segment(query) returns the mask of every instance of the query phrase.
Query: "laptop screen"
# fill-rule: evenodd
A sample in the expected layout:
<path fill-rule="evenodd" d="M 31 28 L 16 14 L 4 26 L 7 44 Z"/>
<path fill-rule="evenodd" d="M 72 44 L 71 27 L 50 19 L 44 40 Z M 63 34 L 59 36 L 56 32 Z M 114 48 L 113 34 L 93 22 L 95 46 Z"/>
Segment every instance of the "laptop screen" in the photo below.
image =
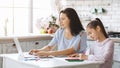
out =
<path fill-rule="evenodd" d="M 23 53 L 21 48 L 20 43 L 18 39 L 19 38 L 14 37 L 14 42 L 15 42 L 18 53 L 18 54 L 22 55 Z"/>

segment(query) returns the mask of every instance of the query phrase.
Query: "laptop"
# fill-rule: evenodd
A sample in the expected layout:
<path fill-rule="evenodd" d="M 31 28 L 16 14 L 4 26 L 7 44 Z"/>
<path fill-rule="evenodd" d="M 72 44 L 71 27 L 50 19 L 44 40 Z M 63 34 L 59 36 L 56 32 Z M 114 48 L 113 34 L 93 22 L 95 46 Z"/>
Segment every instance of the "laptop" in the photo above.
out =
<path fill-rule="evenodd" d="M 23 53 L 20 43 L 17 37 L 13 37 L 15 38 L 13 39 L 16 45 L 16 46 L 18 53 L 18 59 L 22 59 L 20 60 L 25 59 L 32 59 L 30 60 L 35 59 L 37 58 L 37 56 L 31 55 L 27 52 Z"/>
<path fill-rule="evenodd" d="M 15 42 L 18 53 L 18 59 L 23 60 L 23 59 L 26 60 L 38 60 L 40 58 L 53 58 L 55 56 L 47 56 L 49 57 L 43 56 L 38 56 L 40 57 L 32 55 L 31 55 L 27 52 L 25 52 L 23 53 L 20 43 L 17 37 L 14 37 L 14 42 Z"/>

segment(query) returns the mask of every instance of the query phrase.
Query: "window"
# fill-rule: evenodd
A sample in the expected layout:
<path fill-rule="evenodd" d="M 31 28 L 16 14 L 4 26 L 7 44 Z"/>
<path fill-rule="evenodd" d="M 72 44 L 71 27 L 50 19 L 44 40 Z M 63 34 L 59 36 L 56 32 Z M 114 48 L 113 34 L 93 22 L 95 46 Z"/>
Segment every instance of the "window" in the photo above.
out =
<path fill-rule="evenodd" d="M 36 28 L 35 24 L 39 18 L 40 20 L 41 18 L 50 16 L 52 12 L 51 7 L 51 0 L 0 0 L 0 36 L 11 35 L 22 35 L 27 34 L 32 32 L 33 33 L 39 33 L 39 29 Z"/>
<path fill-rule="evenodd" d="M 0 0 L 0 36 L 3 36 L 8 34 L 6 33 L 11 34 L 12 34 L 13 30 L 12 28 L 13 26 L 13 1 L 9 0 Z"/>

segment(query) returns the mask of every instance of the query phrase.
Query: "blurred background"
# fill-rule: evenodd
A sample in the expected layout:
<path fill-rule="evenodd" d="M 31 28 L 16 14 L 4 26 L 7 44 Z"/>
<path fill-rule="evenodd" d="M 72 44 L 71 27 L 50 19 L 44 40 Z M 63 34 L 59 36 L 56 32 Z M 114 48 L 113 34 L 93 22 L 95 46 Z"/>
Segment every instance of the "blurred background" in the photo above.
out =
<path fill-rule="evenodd" d="M 31 33 L 36 34 L 44 33 L 46 29 L 47 30 L 51 23 L 55 24 L 59 23 L 58 22 L 59 11 L 64 8 L 69 7 L 70 7 L 74 8 L 77 12 L 85 28 L 88 22 L 97 17 L 99 17 L 102 21 L 105 26 L 106 30 L 109 32 L 115 32 L 119 33 L 120 31 L 120 0 L 0 0 L 0 36 L 5 36 L 18 35 L 22 35 Z M 41 30 L 41 29 L 45 29 L 45 30 Z M 55 17 L 55 19 L 52 18 Z M 56 30 L 52 31 L 55 32 L 55 31 Z M 42 31 L 44 32 L 41 32 Z"/>

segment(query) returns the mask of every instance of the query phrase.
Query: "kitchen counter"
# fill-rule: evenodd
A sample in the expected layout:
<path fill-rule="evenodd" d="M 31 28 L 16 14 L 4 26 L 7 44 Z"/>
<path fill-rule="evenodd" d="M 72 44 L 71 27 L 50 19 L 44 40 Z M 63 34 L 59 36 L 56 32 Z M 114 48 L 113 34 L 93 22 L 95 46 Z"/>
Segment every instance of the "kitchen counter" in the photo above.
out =
<path fill-rule="evenodd" d="M 13 37 L 19 37 L 17 38 L 21 41 L 26 41 L 26 40 L 30 41 L 33 40 L 31 41 L 35 40 L 33 41 L 40 40 L 52 39 L 53 35 L 49 34 L 28 34 L 28 35 L 14 36 L 4 36 L 0 37 L 0 43 L 3 43 L 8 42 L 6 43 L 11 42 L 13 42 Z M 120 43 L 120 38 L 110 38 L 116 43 Z M 92 39 L 88 38 L 88 41 L 94 41 Z"/>
<path fill-rule="evenodd" d="M 119 43 L 120 43 L 120 38 L 111 38 L 114 42 Z"/>
<path fill-rule="evenodd" d="M 111 39 L 116 43 L 120 43 L 120 38 L 109 38 Z M 88 41 L 95 41 L 93 40 L 88 38 Z"/>
<path fill-rule="evenodd" d="M 4 36 L 0 37 L 0 44 L 5 43 L 12 43 L 13 41 L 13 37 L 18 37 L 18 39 L 22 42 L 28 40 L 26 41 L 30 41 L 43 40 L 47 40 L 45 39 L 50 40 L 52 39 L 53 35 L 49 34 L 28 34 L 28 35 L 14 36 Z"/>

